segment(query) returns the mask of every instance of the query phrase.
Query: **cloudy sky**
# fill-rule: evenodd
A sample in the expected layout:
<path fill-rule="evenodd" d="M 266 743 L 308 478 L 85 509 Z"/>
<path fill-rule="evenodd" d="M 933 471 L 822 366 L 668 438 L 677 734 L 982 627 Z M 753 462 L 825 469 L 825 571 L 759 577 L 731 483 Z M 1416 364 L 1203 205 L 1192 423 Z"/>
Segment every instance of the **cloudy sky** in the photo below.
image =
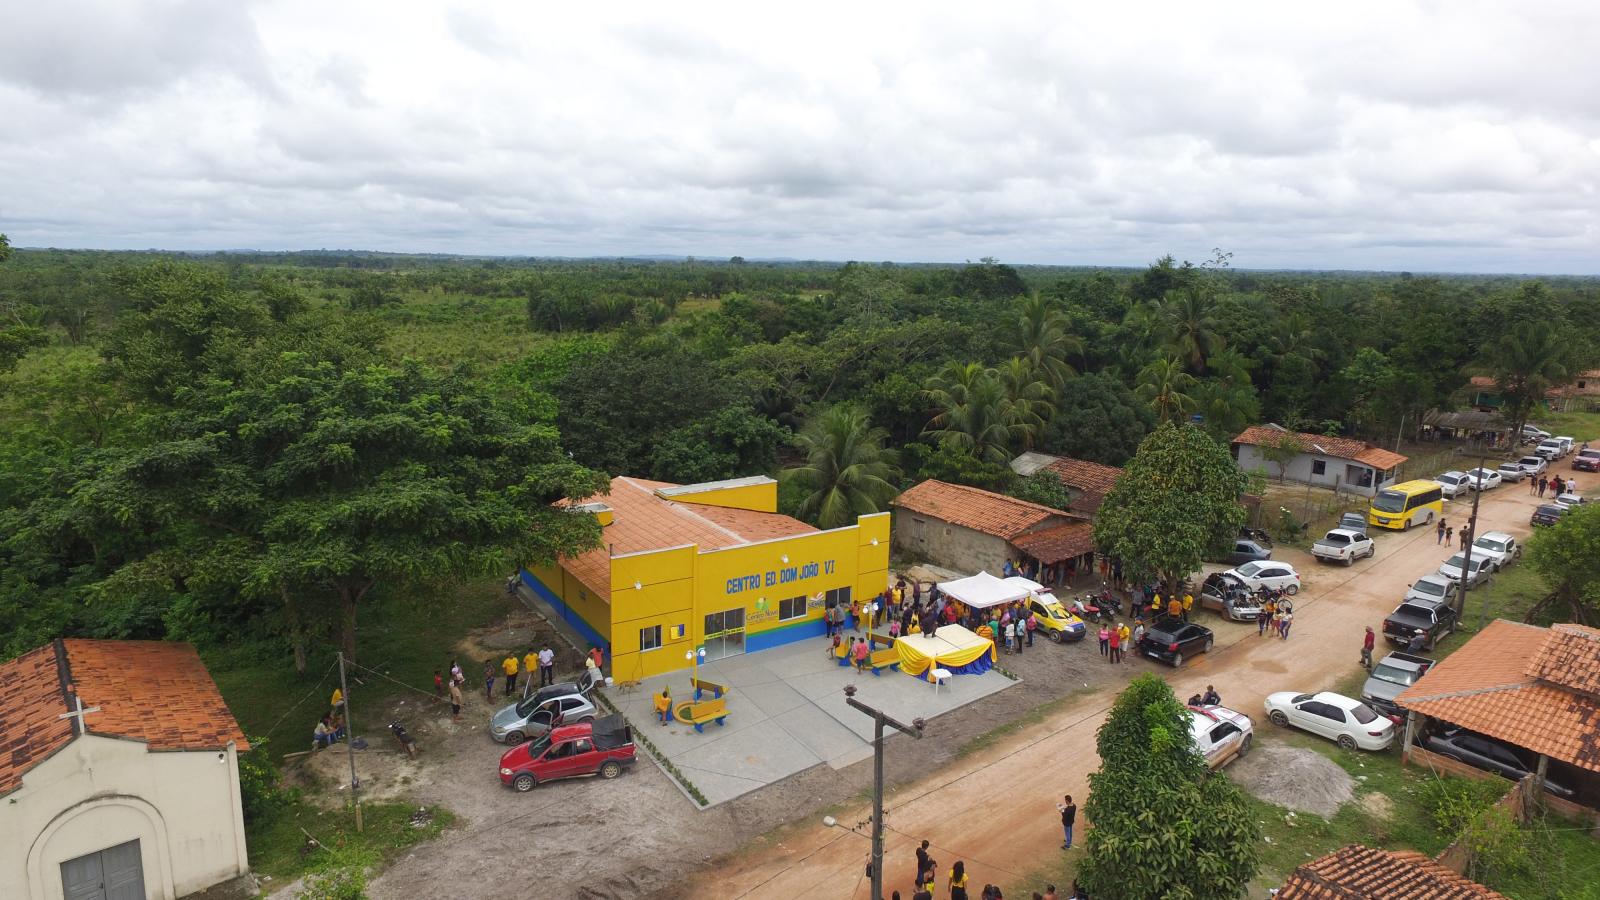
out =
<path fill-rule="evenodd" d="M 203 249 L 349 248 L 535 255 L 691 254 L 918 261 L 996 257 L 1011 262 L 1139 265 L 1165 253 L 1200 260 L 1216 245 L 1233 251 L 1235 266 L 1600 273 L 1600 3 L 1354 3 L 844 4 L 259 2 L 200 0 L 6 1 L 0 35 L 0 226 L 18 246 Z"/>

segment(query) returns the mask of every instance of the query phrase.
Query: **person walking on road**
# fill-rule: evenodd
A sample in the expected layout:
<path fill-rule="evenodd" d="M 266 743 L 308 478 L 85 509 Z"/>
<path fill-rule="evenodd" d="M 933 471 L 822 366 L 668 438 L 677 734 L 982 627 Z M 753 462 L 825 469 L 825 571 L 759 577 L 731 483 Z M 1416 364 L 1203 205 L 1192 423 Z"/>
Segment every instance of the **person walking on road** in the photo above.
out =
<path fill-rule="evenodd" d="M 1365 627 L 1365 631 L 1361 653 L 1361 664 L 1363 668 L 1370 672 L 1372 667 L 1372 656 L 1375 645 L 1375 634 L 1373 628 L 1369 625 Z"/>
<path fill-rule="evenodd" d="M 1441 518 L 1436 527 L 1436 531 L 1437 535 L 1436 540 L 1436 545 L 1444 543 L 1445 534 L 1447 525 L 1445 519 Z"/>
<path fill-rule="evenodd" d="M 1062 849 L 1067 850 L 1072 850 L 1073 832 L 1077 808 L 1071 795 L 1065 795 L 1063 803 L 1057 804 L 1057 808 L 1061 815 L 1061 822 L 1064 837 Z"/>
<path fill-rule="evenodd" d="M 1541 499 L 1544 497 L 1549 484 L 1549 477 L 1541 475 L 1539 479 L 1538 486 L 1538 495 Z"/>
<path fill-rule="evenodd" d="M 1286 641 L 1293 621 L 1293 614 L 1292 609 L 1282 609 L 1279 614 L 1279 631 L 1281 640 Z"/>
<path fill-rule="evenodd" d="M 1257 616 L 1258 628 L 1258 637 L 1264 636 L 1267 627 L 1272 618 L 1272 614 L 1265 603 L 1258 610 Z"/>
<path fill-rule="evenodd" d="M 1446 528 L 1446 543 L 1453 542 L 1455 527 L 1451 526 Z"/>
<path fill-rule="evenodd" d="M 484 664 L 484 670 L 486 701 L 492 703 L 493 697 L 493 690 L 497 675 L 496 667 L 492 660 L 486 660 Z"/>
<path fill-rule="evenodd" d="M 1109 662 L 1114 663 L 1119 663 L 1122 659 L 1120 626 L 1111 629 L 1109 633 Z"/>
<path fill-rule="evenodd" d="M 949 875 L 950 900 L 968 900 L 967 885 L 967 877 L 963 861 L 958 860 L 953 865 Z"/>
<path fill-rule="evenodd" d="M 459 683 L 452 679 L 449 683 L 448 687 L 452 716 L 452 721 L 459 721 L 463 703 L 463 699 Z"/>
<path fill-rule="evenodd" d="M 1109 641 L 1110 633 L 1108 628 L 1103 622 L 1098 631 L 1099 648 L 1102 656 L 1108 656 L 1109 652 Z"/>

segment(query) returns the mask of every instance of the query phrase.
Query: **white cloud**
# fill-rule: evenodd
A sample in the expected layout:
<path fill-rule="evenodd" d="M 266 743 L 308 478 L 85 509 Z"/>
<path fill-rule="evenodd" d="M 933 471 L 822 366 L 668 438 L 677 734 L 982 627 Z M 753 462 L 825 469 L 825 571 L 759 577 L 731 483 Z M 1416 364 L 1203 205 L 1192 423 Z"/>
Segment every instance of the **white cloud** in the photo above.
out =
<path fill-rule="evenodd" d="M 1140 264 L 1167 252 L 1200 259 L 1215 245 L 1233 249 L 1237 265 L 1599 272 L 1600 97 L 1600 8 L 1590 4 L 1404 3 L 1028 6 L 842 4 L 774 9 L 746 3 L 604 5 L 341 3 L 164 1 L 37 4 L 10 12 L 0 42 L 0 222 L 18 245 L 202 248 L 338 247 L 548 254 L 663 253 L 797 257 Z"/>

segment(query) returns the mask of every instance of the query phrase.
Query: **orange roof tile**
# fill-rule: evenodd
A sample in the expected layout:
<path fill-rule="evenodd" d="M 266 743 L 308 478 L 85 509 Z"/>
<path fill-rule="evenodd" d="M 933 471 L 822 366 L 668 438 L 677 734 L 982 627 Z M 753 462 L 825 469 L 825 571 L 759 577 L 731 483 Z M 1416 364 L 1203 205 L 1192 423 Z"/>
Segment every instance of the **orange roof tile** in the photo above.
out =
<path fill-rule="evenodd" d="M 693 544 L 705 549 L 719 549 L 776 538 L 817 532 L 816 528 L 791 517 L 775 513 L 679 502 L 660 497 L 655 491 L 679 485 L 623 476 L 612 478 L 610 494 L 588 498 L 580 502 L 603 501 L 613 509 L 613 522 L 602 529 L 602 546 L 562 561 L 562 566 L 601 599 L 610 600 L 610 565 L 611 557 Z"/>
<path fill-rule="evenodd" d="M 1048 466 L 1047 470 L 1057 475 L 1066 486 L 1082 492 L 1083 496 L 1074 502 L 1074 510 L 1089 513 L 1097 509 L 1122 473 L 1122 469 L 1087 461 L 1070 458 L 1059 458 Z"/>
<path fill-rule="evenodd" d="M 1067 512 L 968 486 L 952 484 L 930 479 L 922 482 L 903 492 L 892 503 L 899 508 L 1009 540 L 1056 517 L 1068 517 Z"/>
<path fill-rule="evenodd" d="M 1092 537 L 1093 525 L 1087 522 L 1072 522 L 1018 536 L 1011 541 L 1017 548 L 1040 562 L 1047 565 L 1080 556 L 1093 550 L 1094 546 Z"/>
<path fill-rule="evenodd" d="M 1544 654 L 1553 630 L 1497 619 L 1396 698 L 1404 708 L 1460 726 L 1592 771 L 1600 771 L 1600 704 L 1591 696 L 1534 678 L 1546 657 L 1557 658 L 1560 653 Z M 1564 642 L 1572 632 L 1566 632 L 1558 639 Z"/>
<path fill-rule="evenodd" d="M 68 709 L 58 664 L 57 647 L 53 643 L 0 665 L 0 794 L 7 793 L 19 786 L 22 774 L 72 740 L 72 722 L 57 718 Z"/>
<path fill-rule="evenodd" d="M 100 707 L 83 718 L 88 733 L 145 742 L 151 750 L 217 750 L 232 740 L 242 753 L 249 745 L 193 647 L 184 643 L 69 639 L 55 642 L 0 666 L 0 794 L 15 789 L 27 771 L 75 738 L 73 724 L 58 717 L 74 708 L 69 699 L 74 690 L 86 707 Z"/>
<path fill-rule="evenodd" d="M 1552 627 L 1544 644 L 1529 665 L 1527 674 L 1537 679 L 1574 691 L 1600 698 L 1600 629 L 1571 624 L 1557 624 Z"/>
<path fill-rule="evenodd" d="M 1323 455 L 1361 462 L 1380 470 L 1390 469 L 1406 461 L 1408 457 L 1377 448 L 1360 440 L 1289 431 L 1279 426 L 1250 426 L 1233 439 L 1232 444 L 1273 445 L 1285 437 L 1295 438 L 1307 452 L 1319 452 Z"/>
<path fill-rule="evenodd" d="M 1505 896 L 1466 878 L 1422 854 L 1412 851 L 1385 851 L 1358 845 L 1350 845 L 1298 867 L 1277 893 L 1276 900 L 1509 900 Z"/>

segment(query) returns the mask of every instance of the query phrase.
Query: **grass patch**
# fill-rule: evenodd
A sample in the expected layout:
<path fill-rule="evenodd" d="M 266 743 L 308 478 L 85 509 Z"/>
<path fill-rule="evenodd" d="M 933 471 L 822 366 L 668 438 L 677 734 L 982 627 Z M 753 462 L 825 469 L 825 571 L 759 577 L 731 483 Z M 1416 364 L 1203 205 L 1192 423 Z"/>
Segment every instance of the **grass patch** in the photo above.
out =
<path fill-rule="evenodd" d="M 1489 804 L 1514 787 L 1508 779 L 1441 779 L 1424 768 L 1402 766 L 1398 752 L 1372 753 L 1344 751 L 1329 742 L 1298 732 L 1275 730 L 1265 738 L 1311 749 L 1327 756 L 1357 779 L 1354 801 L 1344 805 L 1330 820 L 1302 812 L 1290 817 L 1285 809 L 1246 795 L 1263 833 L 1262 861 L 1251 896 L 1263 895 L 1266 887 L 1280 885 L 1296 867 L 1353 842 L 1383 849 L 1409 849 L 1435 856 L 1453 841 L 1456 835 L 1441 830 L 1426 799 L 1433 782 L 1448 781 Z M 1549 818 L 1526 826 L 1534 865 L 1488 885 L 1515 900 L 1569 900 L 1573 898 L 1600 899 L 1600 843 L 1590 836 L 1588 827 Z M 1384 818 L 1362 800 L 1372 794 L 1381 794 L 1392 803 L 1392 814 Z M 1580 885 L 1593 893 L 1571 892 Z"/>
<path fill-rule="evenodd" d="M 447 670 L 454 645 L 467 633 L 503 618 L 516 607 L 516 601 L 504 593 L 502 579 L 492 577 L 451 585 L 410 597 L 377 595 L 362 608 L 357 645 L 363 663 L 402 683 L 431 694 L 433 669 Z M 296 674 L 287 650 L 242 658 L 227 650 L 207 651 L 206 662 L 229 707 L 248 737 L 268 737 L 275 758 L 286 752 L 309 749 L 312 729 L 326 708 L 337 679 L 335 648 L 330 644 L 316 647 L 309 655 L 306 674 Z M 378 718 L 398 699 L 426 699 L 394 682 L 364 673 L 350 684 L 356 732 L 369 737 L 379 729 Z M 476 683 L 483 661 L 461 659 L 470 685 Z"/>
<path fill-rule="evenodd" d="M 1098 693 L 1100 689 L 1079 687 L 1064 695 L 1032 708 L 1019 717 L 968 740 L 956 751 L 955 757 L 960 759 L 991 746 L 1002 739 L 1037 724 L 1085 695 Z"/>
<path fill-rule="evenodd" d="M 250 828 L 247 836 L 251 868 L 259 874 L 269 875 L 277 881 L 291 880 L 326 864 L 326 850 L 306 850 L 308 831 L 323 846 L 359 858 L 371 857 L 385 863 L 417 844 L 433 838 L 454 822 L 454 815 L 442 808 L 430 808 L 431 819 L 423 825 L 413 825 L 409 819 L 418 809 L 410 803 L 394 802 L 363 803 L 364 832 L 355 832 L 353 814 L 346 809 L 325 809 L 306 802 L 299 802 L 282 811 L 265 825 Z"/>
<path fill-rule="evenodd" d="M 1600 437 L 1600 412 L 1573 411 L 1569 412 L 1536 412 L 1529 419 L 1540 428 L 1554 434 L 1572 436 L 1580 442 L 1593 441 Z"/>

